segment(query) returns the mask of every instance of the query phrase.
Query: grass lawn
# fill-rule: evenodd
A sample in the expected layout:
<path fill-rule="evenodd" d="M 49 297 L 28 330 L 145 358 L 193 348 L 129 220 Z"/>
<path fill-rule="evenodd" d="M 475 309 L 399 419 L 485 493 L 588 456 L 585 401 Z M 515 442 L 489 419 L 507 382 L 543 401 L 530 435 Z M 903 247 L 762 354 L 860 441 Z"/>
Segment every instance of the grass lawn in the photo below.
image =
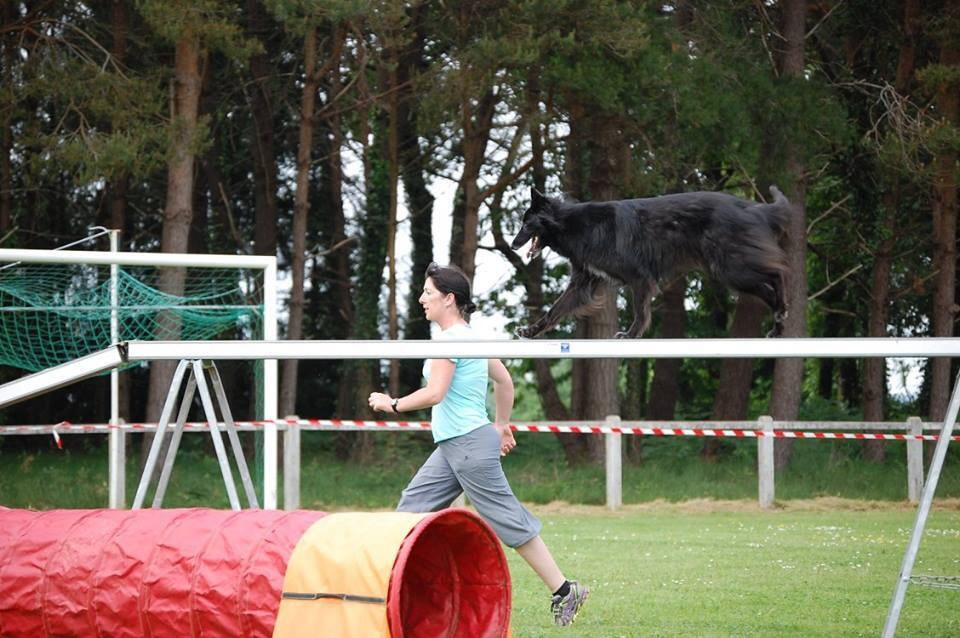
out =
<path fill-rule="evenodd" d="M 543 536 L 566 572 L 589 585 L 592 594 L 571 633 L 550 625 L 547 596 L 542 584 L 515 552 L 508 551 L 514 590 L 513 632 L 519 637 L 572 635 L 601 638 L 647 636 L 800 636 L 805 637 L 878 636 L 882 629 L 915 512 L 909 508 L 851 509 L 869 504 L 834 501 L 823 504 L 817 500 L 779 511 L 761 512 L 745 502 L 662 504 L 611 514 L 599 508 L 536 509 L 544 524 Z M 960 618 L 955 591 L 910 586 L 898 630 L 899 636 L 952 637 L 960 635 Z M 960 515 L 955 502 L 950 509 L 937 509 L 930 517 L 914 573 L 960 575 Z"/>

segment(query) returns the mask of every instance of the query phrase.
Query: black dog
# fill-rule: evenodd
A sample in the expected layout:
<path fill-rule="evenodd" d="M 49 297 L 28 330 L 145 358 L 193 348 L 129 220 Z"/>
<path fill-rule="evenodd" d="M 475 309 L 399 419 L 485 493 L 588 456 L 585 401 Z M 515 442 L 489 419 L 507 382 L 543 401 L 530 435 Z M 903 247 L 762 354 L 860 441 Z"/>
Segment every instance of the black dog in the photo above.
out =
<path fill-rule="evenodd" d="M 517 330 L 518 337 L 533 338 L 549 330 L 570 312 L 584 313 L 597 304 L 608 285 L 631 287 L 634 297 L 635 318 L 627 332 L 618 332 L 615 337 L 640 337 L 650 325 L 650 303 L 662 280 L 691 269 L 700 269 L 735 291 L 757 296 L 773 310 L 775 326 L 768 336 L 780 335 L 787 312 L 784 298 L 786 259 L 779 242 L 791 210 L 789 200 L 775 187 L 770 188 L 774 203 L 760 204 L 723 193 L 695 192 L 621 201 L 573 203 L 547 197 L 532 188 L 530 208 L 525 212 L 521 228 L 511 245 L 515 250 L 532 240 L 529 256 L 535 256 L 546 246 L 572 261 L 570 284 L 551 309 L 533 325 Z"/>

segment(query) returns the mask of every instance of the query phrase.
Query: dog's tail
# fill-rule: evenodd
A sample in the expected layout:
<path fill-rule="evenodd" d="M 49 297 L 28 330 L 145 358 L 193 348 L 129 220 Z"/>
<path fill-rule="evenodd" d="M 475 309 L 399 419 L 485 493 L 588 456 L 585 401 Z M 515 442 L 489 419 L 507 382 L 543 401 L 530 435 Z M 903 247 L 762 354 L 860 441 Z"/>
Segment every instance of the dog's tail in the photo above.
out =
<path fill-rule="evenodd" d="M 773 202 L 766 204 L 757 204 L 756 208 L 766 220 L 773 232 L 779 236 L 784 234 L 792 209 L 791 203 L 775 185 L 770 185 L 770 192 L 774 199 Z"/>

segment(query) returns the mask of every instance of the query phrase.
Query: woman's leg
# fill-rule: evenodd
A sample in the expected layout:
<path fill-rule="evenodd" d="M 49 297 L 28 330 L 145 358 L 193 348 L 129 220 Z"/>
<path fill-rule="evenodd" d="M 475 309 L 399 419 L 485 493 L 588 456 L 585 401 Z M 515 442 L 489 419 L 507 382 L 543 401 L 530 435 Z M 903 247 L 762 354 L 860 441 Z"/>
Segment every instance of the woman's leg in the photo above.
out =
<path fill-rule="evenodd" d="M 548 548 L 538 534 L 536 537 L 515 548 L 518 553 L 531 567 L 543 581 L 551 593 L 557 591 L 564 583 L 565 579 Z"/>
<path fill-rule="evenodd" d="M 505 477 L 500 460 L 500 437 L 491 424 L 459 437 L 441 442 L 439 448 L 481 517 L 492 526 L 500 540 L 517 551 L 544 582 L 552 594 L 551 607 L 555 624 L 565 626 L 573 622 L 589 593 L 588 589 L 577 582 L 566 580 L 540 535 L 540 522 L 517 500 Z"/>
<path fill-rule="evenodd" d="M 504 474 L 500 459 L 500 437 L 492 425 L 486 425 L 469 433 L 440 443 L 439 449 L 458 478 L 465 492 L 483 519 L 493 527 L 501 541 L 519 552 L 552 591 L 564 583 L 564 579 L 549 551 L 539 535 L 540 523 L 516 498 Z"/>
<path fill-rule="evenodd" d="M 437 448 L 421 467 L 402 493 L 400 501 L 397 507 L 397 512 L 421 513 L 438 511 L 448 507 L 455 498 L 461 493 L 462 489 L 452 469 Z"/>

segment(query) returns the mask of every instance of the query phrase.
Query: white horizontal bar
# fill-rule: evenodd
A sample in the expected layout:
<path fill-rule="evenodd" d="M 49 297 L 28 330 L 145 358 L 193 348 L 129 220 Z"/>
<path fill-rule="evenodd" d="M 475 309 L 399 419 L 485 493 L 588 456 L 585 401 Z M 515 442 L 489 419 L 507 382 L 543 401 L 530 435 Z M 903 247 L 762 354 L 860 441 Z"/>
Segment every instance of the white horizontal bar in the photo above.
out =
<path fill-rule="evenodd" d="M 253 255 L 203 254 L 119 252 L 107 252 L 56 250 L 0 249 L 0 262 L 48 263 L 74 263 L 98 265 L 173 266 L 210 268 L 219 267 L 231 267 L 264 269 L 271 265 L 275 264 L 276 258 L 271 256 Z"/>
<path fill-rule="evenodd" d="M 131 361 L 193 358 L 226 360 L 289 359 L 410 359 L 452 357 L 475 358 L 534 358 L 555 359 L 578 358 L 815 358 L 912 357 L 960 357 L 960 338 L 772 338 L 761 339 L 505 340 L 466 341 L 388 340 L 210 341 L 128 341 L 128 357 Z"/>
<path fill-rule="evenodd" d="M 124 361 L 120 345 L 111 347 L 66 363 L 9 382 L 0 386 L 0 407 L 58 388 L 116 367 Z"/>

